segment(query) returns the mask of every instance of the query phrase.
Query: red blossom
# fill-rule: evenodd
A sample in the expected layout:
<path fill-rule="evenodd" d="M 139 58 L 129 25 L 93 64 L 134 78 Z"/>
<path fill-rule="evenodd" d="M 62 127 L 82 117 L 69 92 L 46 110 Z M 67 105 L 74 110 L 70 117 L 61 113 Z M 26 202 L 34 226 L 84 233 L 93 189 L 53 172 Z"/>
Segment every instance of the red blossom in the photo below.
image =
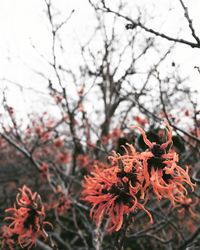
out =
<path fill-rule="evenodd" d="M 97 225 L 100 225 L 103 219 L 103 218 L 107 216 L 109 222 L 107 227 L 108 232 L 117 231 L 121 229 L 125 215 L 130 213 L 138 209 L 140 209 L 146 212 L 152 222 L 152 217 L 150 213 L 146 210 L 143 204 L 139 202 L 138 197 L 138 193 L 141 189 L 141 182 L 140 178 L 137 178 L 137 174 L 135 169 L 129 168 L 122 170 L 116 165 L 109 168 L 104 169 L 104 171 L 100 170 L 97 167 L 91 174 L 91 175 L 86 177 L 84 182 L 82 195 L 84 200 L 92 204 L 92 208 L 90 212 L 90 216 L 93 217 Z"/>
<path fill-rule="evenodd" d="M 7 232 L 11 235 L 17 235 L 18 243 L 20 247 L 30 249 L 34 246 L 38 237 L 42 236 L 44 240 L 48 240 L 48 235 L 44 229 L 44 225 L 47 224 L 52 225 L 48 222 L 44 221 L 45 217 L 46 217 L 43 205 L 39 194 L 35 192 L 33 193 L 28 187 L 24 185 L 23 187 L 19 189 L 19 193 L 17 195 L 16 200 L 17 204 L 12 208 L 6 209 L 6 212 L 13 214 L 5 218 L 5 220 L 12 220 L 11 224 L 7 228 Z"/>
<path fill-rule="evenodd" d="M 57 209 L 58 214 L 61 215 L 67 212 L 71 206 L 71 201 L 64 196 L 61 196 L 56 207 Z"/>
<path fill-rule="evenodd" d="M 172 143 L 172 127 L 166 121 L 165 123 L 168 129 L 168 138 L 166 142 L 160 145 L 149 141 L 144 131 L 140 127 L 134 126 L 138 129 L 142 135 L 144 141 L 149 148 L 147 151 L 143 152 L 136 156 L 143 166 L 143 172 L 145 179 L 144 191 L 148 193 L 150 185 L 153 189 L 153 191 L 157 198 L 159 200 L 163 198 L 168 198 L 172 203 L 174 205 L 181 202 L 183 198 L 187 195 L 186 184 L 194 191 L 195 185 L 192 183 L 188 174 L 188 166 L 185 170 L 177 164 L 179 160 L 178 154 L 172 150 L 168 150 Z"/>
<path fill-rule="evenodd" d="M 42 136 L 43 130 L 41 126 L 37 126 L 36 128 L 36 132 L 40 138 L 41 134 Z"/>
<path fill-rule="evenodd" d="M 50 132 L 45 132 L 41 134 L 41 141 L 44 143 L 48 141 L 51 137 L 52 136 Z"/>
<path fill-rule="evenodd" d="M 71 207 L 71 203 L 70 199 L 66 197 L 62 192 L 59 196 L 61 196 L 58 199 L 51 204 L 51 208 L 56 209 L 56 210 L 58 214 L 58 215 L 62 215 L 66 213 L 70 208 Z"/>
<path fill-rule="evenodd" d="M 135 116 L 133 117 L 136 122 L 143 127 L 144 126 L 148 123 L 148 120 L 139 116 Z"/>
<path fill-rule="evenodd" d="M 62 164 L 66 164 L 70 162 L 71 160 L 71 156 L 69 152 L 64 152 L 60 154 L 58 160 L 59 163 Z"/>
<path fill-rule="evenodd" d="M 40 171 L 41 178 L 44 180 L 45 180 L 49 179 L 52 175 L 51 173 L 50 175 L 49 166 L 47 163 L 43 162 L 42 162 L 39 167 Z"/>
<path fill-rule="evenodd" d="M 54 141 L 54 145 L 59 148 L 63 146 L 64 144 L 63 140 L 60 138 L 56 138 Z"/>
<path fill-rule="evenodd" d="M 84 154 L 80 154 L 79 156 L 78 154 L 77 161 L 78 165 L 82 168 L 82 167 L 86 168 L 84 167 L 88 167 L 91 160 L 89 156 L 90 155 Z"/>

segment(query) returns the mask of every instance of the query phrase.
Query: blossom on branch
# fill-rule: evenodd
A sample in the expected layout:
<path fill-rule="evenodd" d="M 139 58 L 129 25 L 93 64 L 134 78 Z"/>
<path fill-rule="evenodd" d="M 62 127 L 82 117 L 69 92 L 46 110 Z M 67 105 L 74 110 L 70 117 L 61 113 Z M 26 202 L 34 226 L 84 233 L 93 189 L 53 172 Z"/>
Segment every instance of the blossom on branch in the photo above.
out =
<path fill-rule="evenodd" d="M 143 204 L 139 202 L 138 198 L 138 194 L 141 188 L 141 180 L 137 176 L 136 170 L 127 168 L 122 170 L 116 165 L 109 168 L 105 168 L 104 170 L 96 168 L 90 175 L 86 177 L 84 182 L 82 195 L 84 200 L 92 204 L 92 208 L 90 212 L 90 216 L 93 217 L 98 227 L 100 225 L 104 217 L 107 216 L 108 218 L 108 225 L 107 230 L 108 232 L 119 231 L 123 225 L 124 215 L 128 214 L 137 210 L 142 210 L 146 212 L 152 222 L 153 220 L 151 214 L 146 209 Z"/>
<path fill-rule="evenodd" d="M 159 201 L 163 198 L 168 198 L 174 206 L 177 203 L 181 203 L 183 199 L 187 194 L 187 190 L 185 186 L 187 184 L 193 192 L 195 185 L 191 181 L 188 172 L 188 166 L 185 171 L 183 168 L 178 165 L 179 157 L 177 153 L 169 148 L 172 144 L 172 128 L 167 121 L 165 123 L 168 129 L 167 136 L 168 138 L 166 142 L 161 144 L 157 144 L 149 141 L 144 131 L 140 127 L 134 126 L 139 130 L 143 137 L 144 141 L 149 148 L 144 152 L 140 153 L 137 158 L 143 166 L 143 173 L 145 178 L 144 191 L 148 193 L 151 186 L 153 191 Z"/>
<path fill-rule="evenodd" d="M 44 228 L 45 223 L 53 226 L 48 222 L 44 220 L 46 216 L 42 202 L 39 194 L 35 192 L 33 193 L 28 187 L 24 185 L 23 187 L 19 189 L 19 193 L 17 194 L 16 201 L 17 204 L 12 208 L 6 209 L 6 212 L 11 213 L 11 216 L 6 217 L 5 220 L 12 220 L 11 224 L 7 228 L 7 233 L 10 233 L 10 235 L 16 235 L 18 240 L 18 244 L 23 248 L 31 249 L 35 244 L 37 239 L 42 236 L 44 240 L 48 240 L 48 235 Z"/>

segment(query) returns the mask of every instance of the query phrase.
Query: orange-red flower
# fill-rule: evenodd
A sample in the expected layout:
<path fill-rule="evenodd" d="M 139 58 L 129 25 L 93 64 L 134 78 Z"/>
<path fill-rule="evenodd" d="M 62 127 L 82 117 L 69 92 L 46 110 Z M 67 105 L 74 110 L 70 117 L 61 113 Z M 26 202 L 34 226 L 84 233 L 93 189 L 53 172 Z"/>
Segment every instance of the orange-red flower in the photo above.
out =
<path fill-rule="evenodd" d="M 69 152 L 65 151 L 66 152 L 61 153 L 58 158 L 58 163 L 63 164 L 68 164 L 71 160 L 71 156 Z"/>
<path fill-rule="evenodd" d="M 54 145 L 58 148 L 65 146 L 64 145 L 64 141 L 60 138 L 56 138 L 54 141 Z"/>
<path fill-rule="evenodd" d="M 98 227 L 100 225 L 104 217 L 107 216 L 108 220 L 108 232 L 117 231 L 121 229 L 123 223 L 124 215 L 128 214 L 138 209 L 140 209 L 146 212 L 152 222 L 152 217 L 150 213 L 146 210 L 143 204 L 139 202 L 138 197 L 138 193 L 141 188 L 141 182 L 140 178 L 137 178 L 137 171 L 133 166 L 130 168 L 121 169 L 116 165 L 110 167 L 100 171 L 97 167 L 91 174 L 91 175 L 86 177 L 84 182 L 82 195 L 84 200 L 92 204 L 92 208 L 90 212 L 90 216 L 93 217 Z"/>
<path fill-rule="evenodd" d="M 144 141 L 149 148 L 147 151 L 143 152 L 136 156 L 143 166 L 143 173 L 145 178 L 144 191 L 148 192 L 150 186 L 153 188 L 153 191 L 157 198 L 159 200 L 163 198 L 167 198 L 171 201 L 174 206 L 176 203 L 180 203 L 187 194 L 186 184 L 194 191 L 194 184 L 192 183 L 188 174 L 188 166 L 185 171 L 183 168 L 178 165 L 179 158 L 177 153 L 169 149 L 172 143 L 172 127 L 166 121 L 165 123 L 168 129 L 168 138 L 166 142 L 162 144 L 157 144 L 148 140 L 146 135 L 144 131 L 140 127 L 134 126 L 141 132 Z"/>
<path fill-rule="evenodd" d="M 89 166 L 91 161 L 90 156 L 86 154 L 79 154 L 77 157 L 77 161 L 78 165 L 82 168 L 85 168 Z"/>
<path fill-rule="evenodd" d="M 61 215 L 67 212 L 71 206 L 71 201 L 68 199 L 63 195 L 59 198 L 59 200 L 56 207 L 58 214 Z"/>
<path fill-rule="evenodd" d="M 49 166 L 47 163 L 43 162 L 39 165 L 40 174 L 42 179 L 46 181 L 46 180 L 51 179 L 49 178 L 53 175 L 51 173 L 50 175 Z"/>
<path fill-rule="evenodd" d="M 44 228 L 45 223 L 52 225 L 48 222 L 44 221 L 45 217 L 46 217 L 43 204 L 40 197 L 38 193 L 33 193 L 28 187 L 24 185 L 17 195 L 16 199 L 17 205 L 13 205 L 15 207 L 6 209 L 6 212 L 13 214 L 9 217 L 6 217 L 5 220 L 10 220 L 12 221 L 7 230 L 12 235 L 17 235 L 18 240 L 18 244 L 23 248 L 27 247 L 27 249 L 31 249 L 33 245 L 35 245 L 37 238 L 41 236 L 47 241 L 48 236 Z"/>

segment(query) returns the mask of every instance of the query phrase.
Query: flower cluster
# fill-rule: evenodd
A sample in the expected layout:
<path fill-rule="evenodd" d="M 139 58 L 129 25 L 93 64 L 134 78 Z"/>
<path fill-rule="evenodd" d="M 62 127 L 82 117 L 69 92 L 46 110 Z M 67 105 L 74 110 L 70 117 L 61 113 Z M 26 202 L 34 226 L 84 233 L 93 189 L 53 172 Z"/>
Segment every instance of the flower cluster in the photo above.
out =
<path fill-rule="evenodd" d="M 82 194 L 84 200 L 88 202 L 94 204 L 90 212 L 90 216 L 93 217 L 97 225 L 100 225 L 104 216 L 107 215 L 109 219 L 108 228 L 107 227 L 108 232 L 116 231 L 120 230 L 123 223 L 123 219 L 124 215 L 134 211 L 140 209 L 146 212 L 152 222 L 152 217 L 150 213 L 146 210 L 143 204 L 138 201 L 138 193 L 142 187 L 143 178 L 138 171 L 141 169 L 131 168 L 126 167 L 123 171 L 119 167 L 117 165 L 107 168 L 103 171 L 96 168 L 96 171 L 92 172 L 90 176 L 86 176 Z"/>
<path fill-rule="evenodd" d="M 139 127 L 137 127 L 141 133 L 145 142 L 149 149 L 144 152 L 140 153 L 137 158 L 143 166 L 143 174 L 145 177 L 145 183 L 143 188 L 147 195 L 151 187 L 158 200 L 165 198 L 169 199 L 174 206 L 177 203 L 181 203 L 183 199 L 187 194 L 187 190 L 184 185 L 187 184 L 193 192 L 195 185 L 191 181 L 188 172 L 188 166 L 185 170 L 177 164 L 179 160 L 178 154 L 169 147 L 172 145 L 172 128 L 167 121 L 165 123 L 168 129 L 168 138 L 166 142 L 162 144 L 157 144 L 149 141 L 146 136 L 145 132 Z"/>
<path fill-rule="evenodd" d="M 178 165 L 178 157 L 177 153 L 170 149 L 172 142 L 172 128 L 166 121 L 166 125 L 168 129 L 167 140 L 164 144 L 159 144 L 149 141 L 143 129 L 137 126 L 133 127 L 139 129 L 144 141 L 148 148 L 145 152 L 137 152 L 133 146 L 129 144 L 123 146 L 125 154 L 121 155 L 115 152 L 109 158 L 111 162 L 111 166 L 104 169 L 96 167 L 85 179 L 82 195 L 84 200 L 92 204 L 92 208 L 90 214 L 94 219 L 97 225 L 100 225 L 104 217 L 108 216 L 108 231 L 111 232 L 120 230 L 123 223 L 124 215 L 135 211 L 142 210 L 146 212 L 149 217 L 151 222 L 153 221 L 151 213 L 145 208 L 146 203 L 150 198 L 150 194 L 155 195 L 158 201 L 164 198 L 169 199 L 174 207 L 177 203 L 181 203 L 187 194 L 186 183 L 194 191 L 194 185 L 190 180 L 188 173 L 188 168 L 185 170 Z"/>
<path fill-rule="evenodd" d="M 48 235 L 44 229 L 44 225 L 47 224 L 52 225 L 48 222 L 44 221 L 46 215 L 45 214 L 44 207 L 42 203 L 41 199 L 38 193 L 33 193 L 28 187 L 24 185 L 23 187 L 19 189 L 19 193 L 17 194 L 16 201 L 17 204 L 12 208 L 6 209 L 6 212 L 11 213 L 11 216 L 5 218 L 5 220 L 12 220 L 11 224 L 6 228 L 6 234 L 11 236 L 17 236 L 17 243 L 23 248 L 31 249 L 34 244 L 36 243 L 36 239 L 42 236 L 44 240 L 48 240 Z"/>

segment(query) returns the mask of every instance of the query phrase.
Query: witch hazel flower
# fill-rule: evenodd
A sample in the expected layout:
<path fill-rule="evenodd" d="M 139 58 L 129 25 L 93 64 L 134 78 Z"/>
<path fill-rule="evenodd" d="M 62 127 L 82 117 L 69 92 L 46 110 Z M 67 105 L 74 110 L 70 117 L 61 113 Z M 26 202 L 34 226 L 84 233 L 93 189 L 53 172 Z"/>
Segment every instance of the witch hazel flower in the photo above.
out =
<path fill-rule="evenodd" d="M 151 187 L 153 192 L 156 196 L 158 200 L 165 198 L 169 199 L 174 206 L 177 203 L 181 203 L 184 198 L 187 194 L 186 185 L 190 187 L 193 192 L 195 185 L 191 181 L 188 172 L 188 166 L 185 171 L 183 168 L 178 165 L 179 158 L 178 154 L 174 151 L 169 148 L 172 144 L 172 128 L 166 120 L 165 124 L 168 130 L 167 135 L 168 138 L 166 142 L 162 144 L 157 144 L 154 142 L 149 141 L 143 129 L 137 126 L 132 127 L 138 129 L 142 135 L 144 141 L 148 148 L 145 152 L 138 154 L 137 158 L 141 163 L 143 167 L 143 173 L 145 180 L 143 188 L 143 192 L 147 194 Z"/>
<path fill-rule="evenodd" d="M 107 232 L 119 231 L 123 224 L 124 216 L 130 213 L 135 211 L 142 210 L 147 213 L 149 217 L 151 222 L 154 222 L 150 213 L 138 199 L 138 193 L 141 187 L 141 181 L 137 177 L 135 170 L 129 169 L 121 169 L 116 165 L 115 165 L 105 169 L 104 170 L 96 168 L 89 176 L 85 177 L 85 181 L 83 185 L 82 199 L 92 204 L 92 207 L 90 211 L 90 218 L 91 216 L 99 227 L 102 222 L 105 216 L 108 220 Z"/>
<path fill-rule="evenodd" d="M 30 249 L 35 245 L 38 238 L 42 236 L 43 239 L 46 240 L 48 239 L 48 235 L 44 228 L 45 224 L 52 226 L 50 223 L 44 220 L 46 216 L 42 202 L 39 194 L 35 192 L 34 193 L 25 185 L 21 188 L 20 188 L 16 198 L 16 203 L 13 208 L 6 209 L 6 211 L 12 215 L 5 218 L 5 220 L 10 220 L 11 222 L 9 226 L 7 227 L 7 231 L 10 235 L 17 236 L 17 242 L 21 248 L 25 248 Z"/>

